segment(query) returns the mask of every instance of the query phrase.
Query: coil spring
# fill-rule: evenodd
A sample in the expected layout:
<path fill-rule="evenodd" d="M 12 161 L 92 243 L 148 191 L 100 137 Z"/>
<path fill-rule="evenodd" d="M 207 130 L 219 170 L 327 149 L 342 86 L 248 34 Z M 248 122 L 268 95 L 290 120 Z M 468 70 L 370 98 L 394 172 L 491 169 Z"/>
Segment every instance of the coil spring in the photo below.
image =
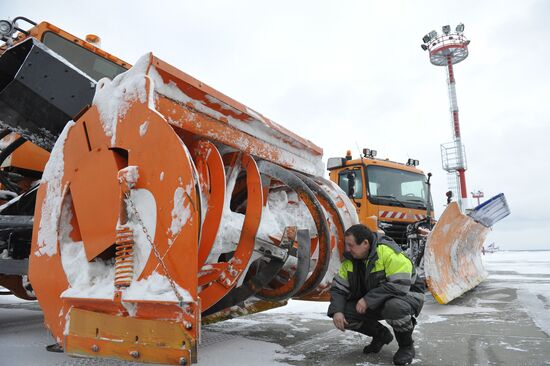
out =
<path fill-rule="evenodd" d="M 127 227 L 121 227 L 116 229 L 116 239 L 115 268 L 115 285 L 117 288 L 124 287 L 128 287 L 131 283 L 133 276 L 133 267 L 134 239 L 132 230 Z"/>

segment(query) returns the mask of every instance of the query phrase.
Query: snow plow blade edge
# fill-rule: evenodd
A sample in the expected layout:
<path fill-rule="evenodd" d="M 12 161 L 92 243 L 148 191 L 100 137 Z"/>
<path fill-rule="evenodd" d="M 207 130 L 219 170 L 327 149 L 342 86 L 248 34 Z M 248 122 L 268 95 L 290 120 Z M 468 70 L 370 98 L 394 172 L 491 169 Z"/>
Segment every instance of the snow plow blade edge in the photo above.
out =
<path fill-rule="evenodd" d="M 424 259 L 427 285 L 436 300 L 441 304 L 445 304 L 474 288 L 485 279 L 487 275 L 481 259 L 483 245 L 490 228 L 475 222 L 472 218 L 461 213 L 457 203 L 452 202 L 444 212 L 428 238 Z"/>

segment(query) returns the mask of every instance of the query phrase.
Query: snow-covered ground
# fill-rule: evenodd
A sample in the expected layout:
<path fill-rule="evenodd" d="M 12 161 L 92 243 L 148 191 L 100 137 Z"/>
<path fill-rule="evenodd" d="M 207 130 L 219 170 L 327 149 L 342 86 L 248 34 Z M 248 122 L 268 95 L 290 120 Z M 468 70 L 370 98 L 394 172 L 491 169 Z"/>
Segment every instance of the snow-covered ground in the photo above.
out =
<path fill-rule="evenodd" d="M 500 252 L 484 255 L 484 261 L 489 273 L 489 278 L 475 289 L 447 305 L 438 305 L 430 296 L 421 314 L 414 336 L 417 353 L 414 365 L 550 365 L 550 251 L 525 252 Z M 292 301 L 286 306 L 265 312 L 205 326 L 202 333 L 202 342 L 199 348 L 199 365 L 389 365 L 397 346 L 394 341 L 377 355 L 366 356 L 360 351 L 370 338 L 351 332 L 342 333 L 334 328 L 330 319 L 325 316 L 327 303 Z M 47 352 L 44 347 L 54 342 L 43 327 L 41 313 L 36 303 L 19 300 L 11 296 L 1 296 L 0 304 L 0 365 L 125 365 L 130 363 L 107 360 L 77 359 L 61 354 Z"/>
<path fill-rule="evenodd" d="M 517 289 L 518 293 L 518 297 L 526 311 L 528 312 L 538 327 L 550 337 L 550 251 L 529 251 L 519 252 L 510 251 L 506 252 L 498 252 L 487 255 L 486 266 L 489 272 L 489 277 L 487 282 L 496 284 L 501 283 L 510 285 Z"/>

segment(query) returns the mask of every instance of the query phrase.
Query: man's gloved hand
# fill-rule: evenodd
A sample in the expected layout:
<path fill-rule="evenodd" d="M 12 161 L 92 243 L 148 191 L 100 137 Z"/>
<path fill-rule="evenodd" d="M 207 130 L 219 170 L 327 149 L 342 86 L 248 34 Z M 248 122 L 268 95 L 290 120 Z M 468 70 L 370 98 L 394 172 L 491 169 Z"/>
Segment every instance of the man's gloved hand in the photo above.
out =
<path fill-rule="evenodd" d="M 366 311 L 368 306 L 366 300 L 363 298 L 362 298 L 357 302 L 356 307 L 356 309 L 357 313 L 362 314 L 364 314 Z"/>
<path fill-rule="evenodd" d="M 336 328 L 342 331 L 345 331 L 345 326 L 349 325 L 348 324 L 347 320 L 345 318 L 343 313 L 339 312 L 338 312 L 333 315 L 333 322 Z"/>

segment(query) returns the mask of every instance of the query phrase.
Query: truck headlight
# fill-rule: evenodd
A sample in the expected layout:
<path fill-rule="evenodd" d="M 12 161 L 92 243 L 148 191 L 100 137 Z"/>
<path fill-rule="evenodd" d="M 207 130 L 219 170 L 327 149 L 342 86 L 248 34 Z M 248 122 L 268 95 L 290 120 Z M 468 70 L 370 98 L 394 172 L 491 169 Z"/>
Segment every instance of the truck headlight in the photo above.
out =
<path fill-rule="evenodd" d="M 4 37 L 10 36 L 13 32 L 13 26 L 11 22 L 6 20 L 0 20 L 0 35 Z"/>

